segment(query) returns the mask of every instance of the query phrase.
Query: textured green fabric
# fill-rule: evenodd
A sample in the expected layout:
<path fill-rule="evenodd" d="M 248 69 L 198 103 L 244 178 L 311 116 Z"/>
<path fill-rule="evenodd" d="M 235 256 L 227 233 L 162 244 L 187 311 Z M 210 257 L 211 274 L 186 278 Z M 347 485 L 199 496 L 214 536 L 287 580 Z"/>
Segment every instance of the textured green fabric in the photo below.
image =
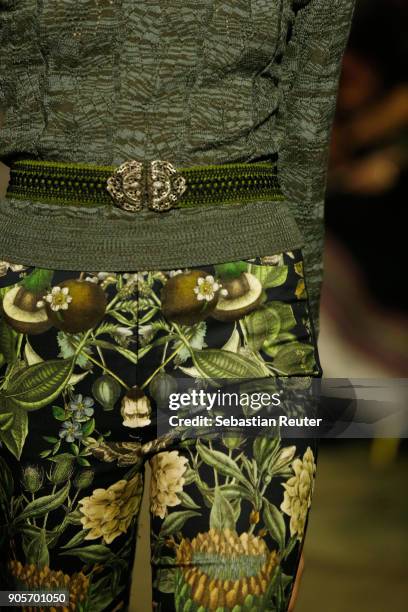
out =
<path fill-rule="evenodd" d="M 282 188 L 305 241 L 305 267 L 316 328 L 318 323 L 323 227 L 322 218 L 329 135 L 334 110 L 341 58 L 348 35 L 354 0 L 224 0 L 182 1 L 86 0 L 74 6 L 65 0 L 42 2 L 35 0 L 0 0 L 0 101 L 3 123 L 0 132 L 0 157 L 6 164 L 18 157 L 117 165 L 128 159 L 165 159 L 179 166 L 253 161 L 277 153 Z M 104 254 L 99 253 L 97 270 L 108 267 L 118 243 L 116 234 L 110 243 L 108 239 L 128 217 L 93 216 L 68 206 L 62 216 L 49 204 L 4 199 L 0 203 L 0 223 L 4 222 L 0 240 L 0 257 L 22 262 L 23 240 L 27 240 L 30 225 L 45 228 L 31 239 L 43 242 L 43 256 L 53 268 L 62 260 L 68 264 L 78 245 L 88 244 L 91 263 L 95 257 L 89 237 L 99 228 L 98 238 L 105 246 Z M 200 264 L 204 254 L 217 260 L 253 251 L 255 257 L 276 226 L 275 203 L 270 204 L 270 223 L 266 218 L 264 205 L 232 206 L 229 223 L 219 221 L 220 207 L 194 214 L 194 225 L 189 211 L 170 211 L 165 218 L 149 219 L 151 226 L 156 221 L 163 254 L 178 252 L 184 261 L 194 251 L 191 265 Z M 131 241 L 126 245 L 130 268 L 139 268 L 145 220 L 143 215 L 129 221 L 134 229 Z M 212 242 L 205 251 L 197 252 L 196 239 L 211 227 Z M 177 244 L 185 223 L 188 228 L 183 242 Z M 13 245 L 7 236 L 10 226 L 14 227 Z M 58 244 L 51 239 L 59 234 Z"/>
<path fill-rule="evenodd" d="M 124 196 L 129 187 L 124 187 L 122 175 L 124 167 L 129 168 L 128 162 L 119 167 L 103 167 L 90 164 L 81 164 L 54 162 L 39 160 L 19 160 L 12 164 L 6 197 L 25 199 L 33 198 L 47 202 L 57 202 L 62 205 L 76 204 L 86 206 L 112 204 L 112 197 L 107 188 L 108 182 L 113 175 L 120 174 L 119 189 L 120 196 Z M 178 167 L 176 176 L 181 175 L 185 181 L 184 193 L 178 195 L 177 200 L 171 203 L 170 208 L 188 208 L 206 205 L 229 203 L 251 202 L 255 199 L 269 198 L 274 201 L 284 199 L 279 186 L 276 166 L 268 162 L 222 164 L 207 166 L 191 166 L 184 168 Z M 147 186 L 147 179 L 151 174 L 148 163 L 144 162 L 142 171 L 137 179 L 137 188 L 142 195 L 138 196 L 138 208 L 156 208 L 152 204 L 152 193 Z M 165 181 L 169 179 L 170 192 L 174 193 L 174 184 L 168 173 L 164 170 Z M 166 183 L 160 179 L 164 194 L 168 194 Z M 119 207 L 123 207 L 118 201 Z"/>

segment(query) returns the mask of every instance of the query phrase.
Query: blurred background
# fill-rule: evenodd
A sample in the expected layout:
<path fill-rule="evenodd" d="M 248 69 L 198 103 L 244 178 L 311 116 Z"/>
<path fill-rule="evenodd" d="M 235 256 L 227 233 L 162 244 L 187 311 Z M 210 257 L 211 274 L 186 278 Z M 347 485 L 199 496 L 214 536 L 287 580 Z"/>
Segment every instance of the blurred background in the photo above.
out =
<path fill-rule="evenodd" d="M 408 138 L 408 2 L 404 0 L 358 0 L 349 44 L 344 59 L 332 143 L 327 192 L 326 220 L 325 268 L 321 305 L 320 353 L 325 376 L 357 378 L 406 378 L 408 374 L 408 291 L 406 285 L 407 256 Z M 314 497 L 305 547 L 305 567 L 296 612 L 399 612 L 407 609 L 408 593 L 408 494 L 405 487 L 408 471 L 407 440 L 378 439 L 376 440 L 328 440 L 322 443 Z"/>
<path fill-rule="evenodd" d="M 338 99 L 337 112 L 333 132 L 327 191 L 325 267 L 321 312 L 323 318 L 322 345 L 323 356 L 326 360 L 326 375 L 330 377 L 332 368 L 357 377 L 360 369 L 369 367 L 396 377 L 406 377 L 408 372 L 408 292 L 405 286 L 406 202 L 408 191 L 408 35 L 408 3 L 404 0 L 358 0 L 348 47 L 344 59 Z"/>

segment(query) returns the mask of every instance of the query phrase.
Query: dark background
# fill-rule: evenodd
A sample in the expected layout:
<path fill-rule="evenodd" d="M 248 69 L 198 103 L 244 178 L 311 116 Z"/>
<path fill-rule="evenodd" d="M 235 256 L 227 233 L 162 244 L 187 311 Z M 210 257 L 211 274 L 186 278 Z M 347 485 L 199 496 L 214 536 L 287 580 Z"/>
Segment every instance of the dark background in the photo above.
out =
<path fill-rule="evenodd" d="M 408 374 L 407 210 L 408 178 L 408 2 L 404 0 L 357 0 L 354 22 L 344 61 L 333 135 L 327 194 L 325 264 L 321 311 L 320 357 L 326 377 L 375 378 L 406 378 Z M 408 590 L 406 560 L 408 556 L 408 494 L 406 488 L 408 461 L 406 440 L 379 438 L 375 440 L 339 440 L 325 441 L 320 452 L 315 491 L 305 548 L 305 568 L 296 612 L 399 612 L 407 609 Z"/>

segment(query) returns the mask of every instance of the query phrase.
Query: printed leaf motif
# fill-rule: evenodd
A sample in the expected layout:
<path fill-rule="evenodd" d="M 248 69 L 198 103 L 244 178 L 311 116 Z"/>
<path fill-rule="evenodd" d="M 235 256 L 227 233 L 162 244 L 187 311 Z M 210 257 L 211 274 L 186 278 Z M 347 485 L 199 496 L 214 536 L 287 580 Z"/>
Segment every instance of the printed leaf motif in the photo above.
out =
<path fill-rule="evenodd" d="M 247 499 L 251 501 L 253 498 L 252 492 L 251 492 L 243 486 L 239 484 L 227 484 L 219 486 L 220 491 L 225 498 L 232 504 L 234 500 L 241 499 Z M 203 490 L 201 482 L 199 486 L 202 493 L 206 498 L 209 502 L 211 508 L 214 501 L 214 489 L 207 488 Z"/>
<path fill-rule="evenodd" d="M 44 496 L 34 500 L 27 505 L 17 518 L 17 520 L 25 520 L 34 517 L 42 516 L 53 510 L 54 510 L 60 507 L 67 497 L 70 487 L 70 482 L 69 482 L 57 492 L 55 494 Z"/>
<path fill-rule="evenodd" d="M 173 594 L 175 587 L 175 582 L 176 570 L 173 568 L 160 568 L 158 572 L 156 588 L 162 593 Z M 160 558 L 160 563 L 162 562 L 162 558 Z"/>
<path fill-rule="evenodd" d="M 235 499 L 230 502 L 234 517 L 235 523 L 238 521 L 241 514 L 241 501 L 243 501 L 239 498 Z"/>
<path fill-rule="evenodd" d="M 33 564 L 39 569 L 45 566 L 49 566 L 49 550 L 48 552 L 46 533 L 45 529 L 41 529 L 36 536 L 29 541 L 24 547 L 26 558 L 26 562 L 29 564 Z"/>
<path fill-rule="evenodd" d="M 295 535 L 290 538 L 287 546 L 284 552 L 284 558 L 285 558 L 291 553 L 295 546 L 297 542 L 297 538 L 296 535 Z"/>
<path fill-rule="evenodd" d="M 10 412 L 0 412 L 0 431 L 5 431 L 11 428 L 14 420 L 14 414 Z"/>
<path fill-rule="evenodd" d="M 270 288 L 277 287 L 283 285 L 286 281 L 288 274 L 288 266 L 272 266 L 274 267 L 251 264 L 249 271 L 258 278 L 262 285 L 265 289 Z"/>
<path fill-rule="evenodd" d="M 241 471 L 237 463 L 227 455 L 219 451 L 208 448 L 199 441 L 198 440 L 196 448 L 202 460 L 222 474 L 235 478 L 244 485 L 248 485 L 247 480 Z"/>
<path fill-rule="evenodd" d="M 54 271 L 52 270 L 40 268 L 35 268 L 32 272 L 23 279 L 22 284 L 26 289 L 35 293 L 40 294 L 44 292 L 51 285 L 54 273 Z"/>
<path fill-rule="evenodd" d="M 85 547 L 80 547 L 74 548 L 64 552 L 60 553 L 61 556 L 76 556 L 82 561 L 86 563 L 101 563 L 106 562 L 109 558 L 113 557 L 112 551 L 105 545 L 100 544 L 98 545 L 92 545 Z"/>
<path fill-rule="evenodd" d="M 214 495 L 214 502 L 210 514 L 210 527 L 219 531 L 226 529 L 235 530 L 235 518 L 233 508 L 229 502 L 220 491 L 219 487 L 216 487 Z"/>
<path fill-rule="evenodd" d="M 278 545 L 281 550 L 285 547 L 285 541 L 286 529 L 284 519 L 282 514 L 276 506 L 265 500 L 265 508 L 263 514 L 264 522 L 272 538 L 276 541 Z"/>
<path fill-rule="evenodd" d="M 139 359 L 136 352 L 108 341 L 102 340 L 97 340 L 93 344 L 103 348 L 116 351 L 122 355 L 127 359 L 133 363 L 137 364 Z"/>
<path fill-rule="evenodd" d="M 12 427 L 1 433 L 1 439 L 4 444 L 15 457 L 19 460 L 21 456 L 22 451 L 28 431 L 28 416 L 26 410 L 16 409 L 14 412 L 14 418 Z"/>
<path fill-rule="evenodd" d="M 177 493 L 178 498 L 179 498 L 182 505 L 183 506 L 190 509 L 200 509 L 200 506 L 184 491 Z"/>
<path fill-rule="evenodd" d="M 123 324 L 123 325 L 130 326 L 134 324 L 134 321 L 131 320 L 116 310 L 111 310 L 109 313 L 110 316 L 114 318 L 119 322 Z"/>
<path fill-rule="evenodd" d="M 200 378 L 203 376 L 202 375 L 196 367 L 186 367 L 178 366 L 178 370 L 179 368 L 183 373 L 194 378 Z"/>
<path fill-rule="evenodd" d="M 160 535 L 169 535 L 177 532 L 181 530 L 185 523 L 188 519 L 196 516 L 200 516 L 200 513 L 190 510 L 182 511 L 174 512 L 168 515 L 164 520 L 161 528 Z"/>
<path fill-rule="evenodd" d="M 303 261 L 298 261 L 294 266 L 294 268 L 297 274 L 302 277 L 304 276 L 304 272 Z"/>
<path fill-rule="evenodd" d="M 251 500 L 252 498 L 248 490 L 241 486 L 237 484 L 226 484 L 228 485 L 223 485 L 219 487 L 220 490 L 225 498 L 225 499 L 233 501 L 233 500 L 245 498 Z"/>
<path fill-rule="evenodd" d="M 77 525 L 81 525 L 81 519 L 83 515 L 82 514 L 79 509 L 77 509 L 67 515 L 65 519 L 65 520 L 68 524 Z"/>
<path fill-rule="evenodd" d="M 220 349 L 204 349 L 200 351 L 193 351 L 193 360 L 196 367 L 208 378 L 224 378 L 228 379 L 233 378 L 260 378 L 265 377 L 265 373 L 251 360 L 243 355 L 236 354 Z"/>
<path fill-rule="evenodd" d="M 276 340 L 276 344 L 277 352 L 281 347 L 278 345 L 284 343 L 291 342 L 295 340 L 296 340 L 296 335 L 292 333 L 288 332 L 282 332 L 277 336 Z"/>
<path fill-rule="evenodd" d="M 226 342 L 222 348 L 222 349 L 230 352 L 237 353 L 241 342 L 239 333 L 237 328 L 235 327 L 230 337 L 227 342 Z"/>
<path fill-rule="evenodd" d="M 261 308 L 245 317 L 245 322 L 247 329 L 248 345 L 254 350 L 259 350 L 266 339 L 269 343 L 275 340 L 280 330 L 280 319 L 278 314 L 274 310 L 266 308 Z"/>
<path fill-rule="evenodd" d="M 0 456 L 0 471 L 1 475 L 0 484 L 0 504 L 1 500 L 5 500 L 8 505 L 10 499 L 13 494 L 14 486 L 13 476 L 11 471 L 5 460 Z"/>
<path fill-rule="evenodd" d="M 74 386 L 84 379 L 89 373 L 89 371 L 85 371 L 87 372 L 84 372 L 76 374 L 72 374 L 69 379 L 67 384 L 70 385 Z"/>
<path fill-rule="evenodd" d="M 280 441 L 279 437 L 265 436 L 261 436 L 256 438 L 253 444 L 253 450 L 254 456 L 258 466 L 261 473 L 263 472 L 270 460 L 270 459 L 279 446 Z"/>
<path fill-rule="evenodd" d="M 185 485 L 191 484 L 196 481 L 197 477 L 196 471 L 192 470 L 188 465 L 187 468 L 183 476 L 184 477 Z"/>
<path fill-rule="evenodd" d="M 136 352 L 126 348 L 120 346 L 116 346 L 116 351 L 118 352 L 132 363 L 137 364 L 139 359 L 137 354 Z"/>
<path fill-rule="evenodd" d="M 27 340 L 25 344 L 24 351 L 24 356 L 28 366 L 44 361 L 34 350 L 28 340 Z"/>
<path fill-rule="evenodd" d="M 12 383 L 6 390 L 4 397 L 8 406 L 30 410 L 37 410 L 49 404 L 59 395 L 66 384 L 72 372 L 73 366 L 73 359 L 68 359 L 64 360 L 60 359 L 55 359 L 35 364 L 26 368 L 14 378 Z"/>
<path fill-rule="evenodd" d="M 77 365 L 82 368 L 87 368 L 90 363 L 87 355 L 92 353 L 92 349 L 89 345 L 84 347 L 83 348 L 80 354 L 76 354 L 76 347 L 80 341 L 80 335 L 76 334 L 68 334 L 60 330 L 57 335 L 57 342 L 60 349 L 58 356 L 64 359 L 68 359 L 76 355 L 75 360 Z"/>
<path fill-rule="evenodd" d="M 16 351 L 16 342 L 18 335 L 2 318 L 0 321 L 0 353 L 4 356 L 6 363 L 11 363 L 17 358 Z"/>
<path fill-rule="evenodd" d="M 90 436 L 93 431 L 94 431 L 95 427 L 95 419 L 91 418 L 93 419 L 91 419 L 83 425 L 82 430 L 83 435 L 86 436 Z"/>
<path fill-rule="evenodd" d="M 273 366 L 279 370 L 279 371 L 289 375 L 290 374 L 303 373 L 309 370 L 313 369 L 314 357 L 314 347 L 311 345 L 294 341 L 296 342 L 291 342 L 281 348 L 276 355 L 273 362 Z"/>
<path fill-rule="evenodd" d="M 232 262 L 217 264 L 214 267 L 216 274 L 222 278 L 229 279 L 238 277 L 242 273 L 247 271 L 248 267 L 248 263 L 244 261 L 235 261 L 237 262 Z"/>
<path fill-rule="evenodd" d="M 72 548 L 83 542 L 88 532 L 87 530 L 81 530 L 72 537 L 65 545 L 61 546 L 62 549 L 67 549 Z"/>
<path fill-rule="evenodd" d="M 289 330 L 296 326 L 296 319 L 294 315 L 292 306 L 283 302 L 277 301 L 270 301 L 266 306 L 267 309 L 277 313 L 280 319 L 280 330 L 281 332 Z"/>
<path fill-rule="evenodd" d="M 298 299 L 303 299 L 307 297 L 307 294 L 305 285 L 305 281 L 302 279 L 300 279 L 297 284 L 296 291 L 295 289 L 295 294 Z"/>
<path fill-rule="evenodd" d="M 52 412 L 55 419 L 62 421 L 67 420 L 68 416 L 66 412 L 62 407 L 56 406 L 52 406 Z"/>

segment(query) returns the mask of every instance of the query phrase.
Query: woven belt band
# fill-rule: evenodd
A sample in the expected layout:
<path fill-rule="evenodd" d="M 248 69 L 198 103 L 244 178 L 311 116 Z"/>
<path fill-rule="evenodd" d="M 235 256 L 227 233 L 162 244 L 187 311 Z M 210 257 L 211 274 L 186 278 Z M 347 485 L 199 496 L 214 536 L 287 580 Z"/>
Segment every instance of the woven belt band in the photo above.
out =
<path fill-rule="evenodd" d="M 178 168 L 172 176 L 181 176 L 182 187 L 167 207 L 151 206 L 145 201 L 149 194 L 143 190 L 140 208 L 138 202 L 126 210 L 137 210 L 144 207 L 166 210 L 173 207 L 184 208 L 227 203 L 241 203 L 264 198 L 282 201 L 283 197 L 278 181 L 276 165 L 269 162 L 257 162 L 253 163 L 239 163 L 205 166 L 194 166 Z M 64 205 L 77 205 L 89 207 L 111 204 L 116 200 L 108 190 L 108 179 L 112 179 L 118 171 L 118 167 L 76 163 L 51 162 L 36 160 L 20 160 L 13 163 L 10 169 L 10 180 L 6 196 L 12 198 L 35 200 Z M 165 180 L 168 167 L 175 168 L 168 162 L 157 161 L 152 163 L 161 170 Z M 133 160 L 120 165 L 119 170 L 128 164 L 138 165 L 144 168 L 143 172 L 149 173 L 149 162 L 138 162 Z M 131 189 L 137 189 L 133 186 L 139 184 L 131 177 L 128 183 Z M 158 176 L 153 172 L 153 178 Z M 127 208 L 119 203 L 122 208 Z"/>

